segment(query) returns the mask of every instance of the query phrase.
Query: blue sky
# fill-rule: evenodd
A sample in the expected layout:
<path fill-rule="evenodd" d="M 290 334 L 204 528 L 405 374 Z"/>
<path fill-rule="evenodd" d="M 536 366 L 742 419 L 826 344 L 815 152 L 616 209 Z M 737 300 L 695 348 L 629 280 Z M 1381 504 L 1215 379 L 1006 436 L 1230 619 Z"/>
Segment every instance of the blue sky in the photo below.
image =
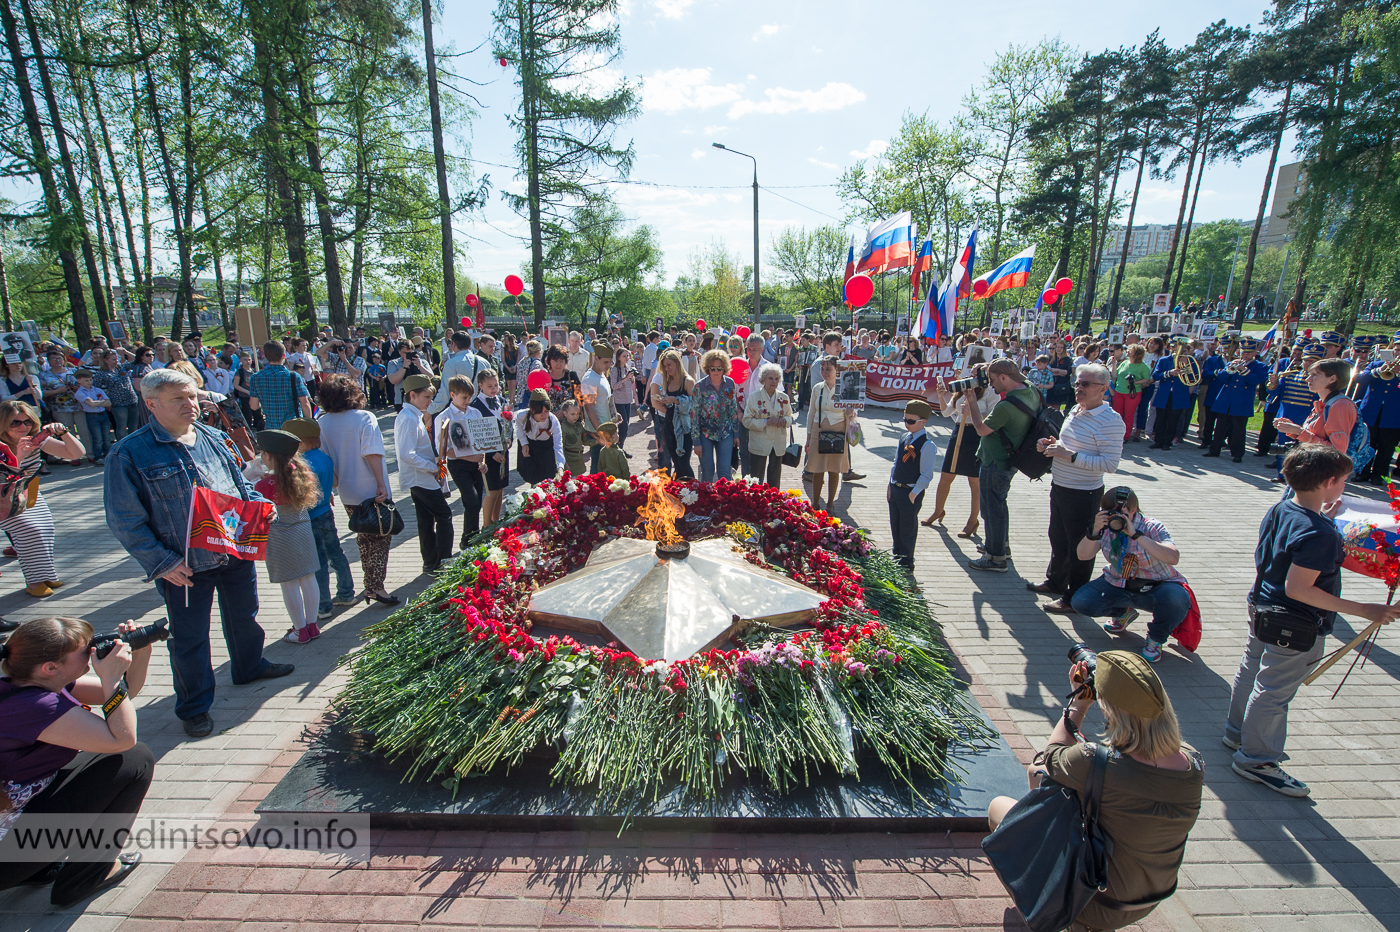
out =
<path fill-rule="evenodd" d="M 631 179 L 674 187 L 618 186 L 615 197 L 630 219 L 655 227 L 664 251 L 667 282 L 684 270 L 690 253 L 718 239 L 747 259 L 752 253 L 751 162 L 710 147 L 716 140 L 757 157 L 761 185 L 760 206 L 763 247 L 785 226 L 816 226 L 844 216 L 833 186 L 841 171 L 863 155 L 875 155 L 897 129 L 903 111 L 913 110 L 947 121 L 996 55 L 1010 43 L 1030 44 L 1053 35 L 1086 53 L 1136 43 L 1156 27 L 1171 46 L 1186 45 L 1214 19 L 1258 27 L 1265 6 L 1257 0 L 1182 1 L 1141 6 L 1088 0 L 1035 3 L 1024 0 L 909 4 L 905 21 L 860 14 L 870 10 L 851 3 L 714 0 L 623 0 L 621 16 L 623 54 L 611 67 L 642 84 L 642 114 L 619 130 L 618 139 L 634 139 L 637 156 Z M 487 46 L 453 61 L 453 71 L 486 85 L 472 89 L 483 106 L 471 127 L 455 127 L 480 162 L 514 165 L 513 134 L 505 119 L 517 104 L 511 74 L 496 63 Z M 498 284 L 529 258 L 524 226 L 495 194 L 483 215 L 460 219 L 455 227 L 468 252 L 468 267 L 483 283 Z M 1255 216 L 1267 159 L 1264 155 L 1209 168 L 1202 186 L 1197 221 Z M 449 3 L 436 29 L 438 41 L 461 53 L 489 39 L 493 2 Z M 1145 179 L 1136 222 L 1174 223 L 1181 183 Z M 497 189 L 518 185 L 511 169 L 478 165 Z"/>

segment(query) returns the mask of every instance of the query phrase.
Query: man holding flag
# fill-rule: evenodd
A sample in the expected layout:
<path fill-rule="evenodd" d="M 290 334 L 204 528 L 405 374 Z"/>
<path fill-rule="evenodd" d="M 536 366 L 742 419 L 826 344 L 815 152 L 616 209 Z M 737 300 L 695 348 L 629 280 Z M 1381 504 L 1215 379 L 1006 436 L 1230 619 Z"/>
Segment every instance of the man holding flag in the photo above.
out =
<path fill-rule="evenodd" d="M 198 422 L 200 407 L 195 380 L 175 369 L 156 369 L 141 379 L 141 395 L 153 419 L 118 443 L 109 454 L 104 479 L 107 525 L 124 548 L 138 561 L 165 600 L 171 635 L 168 642 L 176 692 L 175 712 L 192 738 L 210 735 L 214 724 L 209 714 L 215 691 L 209 636 L 213 599 L 217 592 L 233 682 L 240 685 L 293 673 L 294 665 L 271 663 L 263 657 L 265 634 L 257 622 L 257 580 L 253 560 L 233 555 L 232 550 L 255 558 L 258 546 L 251 532 L 272 508 L 244 479 L 236 449 L 226 434 Z M 222 533 L 201 533 L 192 541 L 190 524 L 196 497 L 214 505 Z"/>

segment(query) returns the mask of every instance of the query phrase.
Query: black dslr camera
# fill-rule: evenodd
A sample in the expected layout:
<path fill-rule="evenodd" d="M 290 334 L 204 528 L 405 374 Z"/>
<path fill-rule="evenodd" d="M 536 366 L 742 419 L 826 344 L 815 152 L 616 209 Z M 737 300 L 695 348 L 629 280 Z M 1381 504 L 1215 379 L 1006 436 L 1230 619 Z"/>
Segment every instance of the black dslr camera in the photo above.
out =
<path fill-rule="evenodd" d="M 1097 699 L 1093 683 L 1096 670 L 1097 654 L 1082 643 L 1077 643 L 1068 650 L 1068 657 L 1073 665 L 1082 662 L 1087 664 L 1087 678 L 1073 691 L 1067 696 L 1067 700 L 1072 700 L 1078 697 Z"/>
<path fill-rule="evenodd" d="M 1132 526 L 1132 522 L 1122 511 L 1130 497 L 1130 490 L 1125 486 L 1119 486 L 1113 490 L 1114 502 L 1105 523 L 1106 530 L 1116 533 L 1128 533 Z"/>
<path fill-rule="evenodd" d="M 955 380 L 948 384 L 949 390 L 954 393 L 968 392 L 980 387 L 985 387 L 990 384 L 985 368 L 978 366 L 972 370 L 972 374 L 967 378 Z"/>
<path fill-rule="evenodd" d="M 95 648 L 99 659 L 104 658 L 113 650 L 118 642 L 125 641 L 133 651 L 149 646 L 155 642 L 167 640 L 170 635 L 165 623 L 156 623 L 139 628 L 129 632 L 115 632 L 94 636 L 89 643 L 89 648 Z"/>

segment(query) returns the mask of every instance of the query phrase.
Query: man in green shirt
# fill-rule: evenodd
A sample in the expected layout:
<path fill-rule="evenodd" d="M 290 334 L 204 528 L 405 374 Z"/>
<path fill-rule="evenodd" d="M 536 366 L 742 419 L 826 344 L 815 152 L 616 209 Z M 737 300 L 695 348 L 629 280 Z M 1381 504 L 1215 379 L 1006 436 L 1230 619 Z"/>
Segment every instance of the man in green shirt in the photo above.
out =
<path fill-rule="evenodd" d="M 1009 552 L 1009 516 L 1007 497 L 1015 470 L 1011 467 L 1008 449 L 1017 450 L 1034 422 L 1033 416 L 1024 413 L 1008 399 L 1016 398 L 1031 412 L 1037 412 L 1043 403 L 1037 390 L 1029 385 L 1016 362 L 1002 357 L 986 365 L 985 370 L 991 388 L 1003 397 L 984 420 L 977 405 L 967 405 L 973 427 L 981 438 L 978 446 L 980 498 L 980 508 L 986 524 L 985 553 L 981 558 L 968 564 L 972 569 L 1007 573 Z"/>

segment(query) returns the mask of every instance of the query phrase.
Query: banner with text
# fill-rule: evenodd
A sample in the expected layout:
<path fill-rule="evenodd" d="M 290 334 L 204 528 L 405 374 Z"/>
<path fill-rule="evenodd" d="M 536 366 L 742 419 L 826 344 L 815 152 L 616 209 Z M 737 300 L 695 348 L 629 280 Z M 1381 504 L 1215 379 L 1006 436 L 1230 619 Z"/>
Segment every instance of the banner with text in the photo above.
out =
<path fill-rule="evenodd" d="M 935 387 L 938 377 L 948 381 L 957 377 L 954 365 L 950 362 L 919 366 L 895 365 L 871 361 L 866 368 L 866 382 L 865 405 L 902 408 L 907 401 L 915 399 L 926 400 L 937 406 Z"/>

